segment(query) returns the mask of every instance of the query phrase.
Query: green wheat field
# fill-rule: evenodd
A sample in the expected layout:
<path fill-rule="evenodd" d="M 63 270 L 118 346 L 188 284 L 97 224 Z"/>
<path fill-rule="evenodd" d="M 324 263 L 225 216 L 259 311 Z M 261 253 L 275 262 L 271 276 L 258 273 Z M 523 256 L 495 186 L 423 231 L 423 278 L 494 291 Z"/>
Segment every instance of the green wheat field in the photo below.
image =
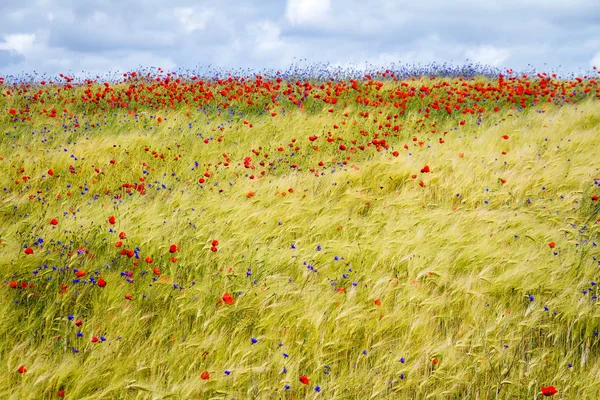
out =
<path fill-rule="evenodd" d="M 560 399 L 600 399 L 600 303 L 597 298 L 600 264 L 600 111 L 595 82 L 513 77 L 391 79 L 387 74 L 355 80 L 298 81 L 293 78 L 206 79 L 200 86 L 196 77 L 146 78 L 142 73 L 114 82 L 3 83 L 0 104 L 0 399 L 490 399 L 543 398 L 551 385 Z M 584 85 L 571 100 L 551 86 Z"/>

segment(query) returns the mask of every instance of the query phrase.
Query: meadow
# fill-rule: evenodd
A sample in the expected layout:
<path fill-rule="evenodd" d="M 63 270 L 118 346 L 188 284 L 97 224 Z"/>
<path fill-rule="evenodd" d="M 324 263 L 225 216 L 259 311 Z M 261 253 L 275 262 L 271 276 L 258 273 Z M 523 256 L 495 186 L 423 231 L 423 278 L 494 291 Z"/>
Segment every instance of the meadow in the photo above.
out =
<path fill-rule="evenodd" d="M 100 78 L 53 77 L 0 78 L 0 376 L 0 398 L 19 399 L 492 399 L 527 398 L 596 399 L 600 397 L 600 306 L 597 282 L 600 278 L 600 78 L 596 71 L 581 77 L 466 70 L 406 72 L 385 70 L 354 76 L 297 72 L 201 76 L 151 69 Z"/>

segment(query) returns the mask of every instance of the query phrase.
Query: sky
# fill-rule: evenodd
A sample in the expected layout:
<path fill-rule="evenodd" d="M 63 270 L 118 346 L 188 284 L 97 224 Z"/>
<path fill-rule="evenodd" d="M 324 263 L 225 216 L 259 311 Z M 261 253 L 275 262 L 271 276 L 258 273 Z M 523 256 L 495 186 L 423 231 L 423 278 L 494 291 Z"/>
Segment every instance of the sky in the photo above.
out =
<path fill-rule="evenodd" d="M 594 0 L 327 0 L 231 0 L 225 1 L 171 0 L 0 0 L 0 76 L 17 75 L 24 73 L 90 75 L 137 70 L 149 67 L 160 67 L 166 70 L 195 71 L 208 68 L 231 70 L 276 70 L 325 63 L 331 68 L 363 68 L 438 63 L 464 64 L 470 62 L 501 68 L 566 73 L 588 71 L 595 65 L 600 68 L 600 0 Z"/>

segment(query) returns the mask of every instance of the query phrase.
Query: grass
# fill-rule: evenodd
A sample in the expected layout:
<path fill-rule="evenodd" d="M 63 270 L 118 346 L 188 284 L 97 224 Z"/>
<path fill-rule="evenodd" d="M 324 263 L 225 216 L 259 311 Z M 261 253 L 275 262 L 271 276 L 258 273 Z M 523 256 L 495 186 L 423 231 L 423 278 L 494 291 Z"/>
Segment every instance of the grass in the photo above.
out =
<path fill-rule="evenodd" d="M 188 116 L 176 109 L 159 125 L 147 115 L 105 114 L 81 116 L 81 123 L 95 123 L 100 129 L 76 132 L 53 125 L 42 141 L 43 123 L 34 122 L 35 133 L 5 120 L 0 150 L 1 221 L 0 266 L 4 282 L 0 288 L 0 397 L 19 399 L 56 398 L 59 390 L 76 399 L 247 398 L 408 399 L 419 398 L 472 399 L 541 398 L 540 386 L 555 385 L 560 398 L 594 399 L 600 397 L 600 316 L 597 285 L 600 230 L 598 202 L 591 198 L 599 193 L 600 109 L 593 99 L 573 105 L 543 107 L 545 112 L 504 112 L 477 125 L 473 116 L 456 131 L 456 120 L 439 118 L 435 129 L 448 135 L 417 133 L 421 146 L 408 133 L 385 139 L 400 152 L 396 157 L 389 150 L 338 153 L 339 141 L 325 142 L 326 130 L 345 120 L 333 137 L 362 140 L 358 129 L 372 129 L 372 119 L 359 117 L 355 105 L 336 112 L 289 110 L 284 117 L 256 116 L 252 128 L 234 120 L 222 134 L 218 126 L 226 119 L 209 112 Z M 420 117 L 415 109 L 400 119 L 408 126 Z M 86 271 L 86 283 L 73 283 L 75 269 Z M 121 184 L 141 184 L 144 177 L 144 195 Z M 120 254 L 122 249 L 138 249 L 139 259 Z M 273 161 L 273 165 L 261 176 L 260 160 Z M 10 282 L 34 284 L 26 289 L 10 289 Z M 225 291 L 235 298 L 231 305 L 220 301 Z M 104 289 L 89 281 L 90 277 L 108 282 Z M 298 381 L 301 374 L 310 378 L 307 386 Z M 218 252 L 211 251 L 211 240 L 218 240 Z M 244 157 L 251 157 L 250 169 L 243 166 Z M 180 248 L 175 254 L 168 251 L 171 243 Z M 312 144 L 306 137 L 315 134 L 320 138 Z M 132 271 L 130 283 L 122 272 Z M 107 341 L 90 342 L 95 335 Z M 24 254 L 24 244 L 35 252 Z M 200 379 L 205 370 L 211 379 Z"/>

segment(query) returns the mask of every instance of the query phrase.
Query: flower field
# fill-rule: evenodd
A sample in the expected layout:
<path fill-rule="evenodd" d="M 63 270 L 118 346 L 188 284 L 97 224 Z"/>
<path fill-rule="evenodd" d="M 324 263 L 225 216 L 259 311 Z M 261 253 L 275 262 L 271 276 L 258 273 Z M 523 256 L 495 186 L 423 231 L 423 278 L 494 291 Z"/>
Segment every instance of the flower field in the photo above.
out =
<path fill-rule="evenodd" d="M 598 284 L 600 271 L 600 73 L 577 77 L 466 69 L 384 70 L 358 74 L 293 70 L 260 74 L 196 74 L 151 69 L 99 77 L 0 77 L 0 372 L 0 399 L 146 399 L 480 399 L 535 398 L 595 399 L 600 397 L 600 308 Z"/>

